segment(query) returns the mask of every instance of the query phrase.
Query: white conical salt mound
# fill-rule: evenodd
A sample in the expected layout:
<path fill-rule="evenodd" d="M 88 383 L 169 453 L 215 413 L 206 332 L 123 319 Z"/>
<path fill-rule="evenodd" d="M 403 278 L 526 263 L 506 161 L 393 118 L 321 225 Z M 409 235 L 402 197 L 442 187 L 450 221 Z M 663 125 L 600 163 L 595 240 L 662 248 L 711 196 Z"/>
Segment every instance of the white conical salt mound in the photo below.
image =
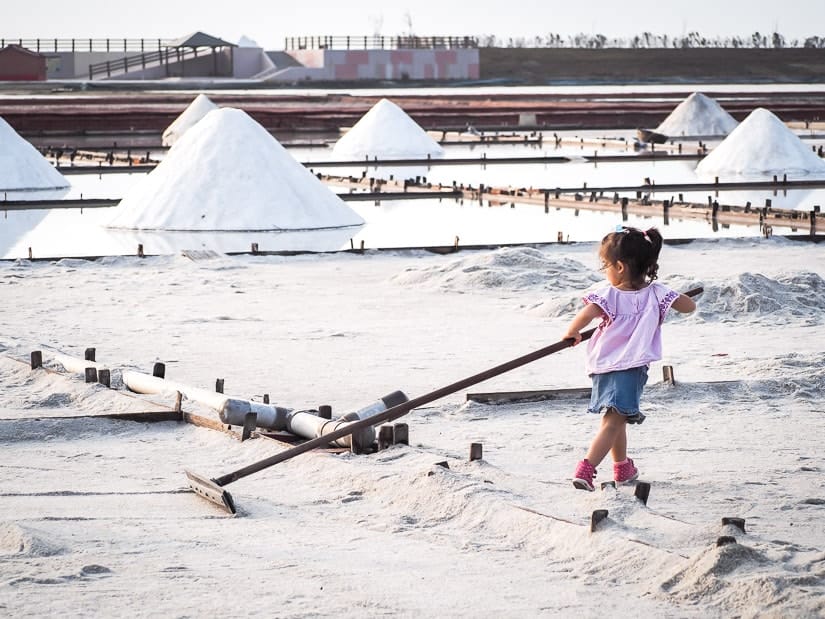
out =
<path fill-rule="evenodd" d="M 188 130 L 213 110 L 219 108 L 205 94 L 199 94 L 187 107 L 167 128 L 162 135 L 162 146 L 171 146 Z"/>
<path fill-rule="evenodd" d="M 656 132 L 670 137 L 681 136 L 724 136 L 729 134 L 738 124 L 736 120 L 720 106 L 717 101 L 698 92 L 692 94 L 679 104 L 661 124 L 656 128 Z"/>
<path fill-rule="evenodd" d="M 443 157 L 444 149 L 398 106 L 387 99 L 381 99 L 343 136 L 339 139 L 333 148 L 333 152 L 337 157 L 359 159 L 366 157 L 384 159 L 395 159 L 437 157 Z"/>
<path fill-rule="evenodd" d="M 696 172 L 701 175 L 762 175 L 787 173 L 796 174 L 825 173 L 825 162 L 821 159 L 771 112 L 763 108 L 757 108 L 746 118 L 706 157 L 697 165 Z"/>
<path fill-rule="evenodd" d="M 55 189 L 68 187 L 69 183 L 41 154 L 34 146 L 20 136 L 5 120 L 0 117 L 0 191 Z"/>
<path fill-rule="evenodd" d="M 231 108 L 221 108 L 211 112 L 185 134 L 164 160 L 121 201 L 109 226 L 118 228 L 191 231 L 246 231 L 324 229 L 364 224 L 360 217 L 307 169 L 293 158 L 275 138 L 243 111 Z"/>

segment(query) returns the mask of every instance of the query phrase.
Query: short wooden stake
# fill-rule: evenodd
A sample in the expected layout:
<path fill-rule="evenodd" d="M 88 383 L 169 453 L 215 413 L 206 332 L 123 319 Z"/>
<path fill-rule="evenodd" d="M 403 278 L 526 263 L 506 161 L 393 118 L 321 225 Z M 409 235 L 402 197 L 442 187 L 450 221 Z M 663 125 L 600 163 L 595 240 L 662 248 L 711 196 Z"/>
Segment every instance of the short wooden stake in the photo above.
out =
<path fill-rule="evenodd" d="M 607 518 L 609 513 L 607 509 L 597 509 L 592 512 L 591 516 L 590 533 L 594 532 L 599 523 Z"/>
<path fill-rule="evenodd" d="M 634 496 L 646 506 L 648 499 L 651 487 L 649 483 L 645 482 L 638 482 L 634 492 Z"/>
<path fill-rule="evenodd" d="M 483 456 L 483 445 L 480 443 L 471 443 L 470 448 L 469 460 L 471 461 L 482 460 Z"/>
<path fill-rule="evenodd" d="M 219 378 L 217 380 L 216 378 L 215 392 L 223 394 L 224 392 L 224 380 L 223 378 Z"/>
<path fill-rule="evenodd" d="M 139 243 L 137 251 L 137 256 L 141 258 L 143 258 L 145 257 L 143 245 Z"/>
<path fill-rule="evenodd" d="M 381 450 L 387 449 L 389 447 L 393 444 L 393 428 L 390 424 L 386 424 L 379 427 L 378 444 L 378 449 Z"/>
<path fill-rule="evenodd" d="M 95 360 L 96 353 L 96 349 L 92 347 L 93 348 L 87 348 L 85 349 L 84 358 L 86 361 L 90 361 L 94 362 Z"/>
<path fill-rule="evenodd" d="M 163 379 L 165 376 L 165 364 L 159 362 L 154 363 L 152 375 L 155 377 Z"/>
<path fill-rule="evenodd" d="M 329 405 L 320 405 L 318 408 L 318 416 L 324 419 L 331 419 L 332 415 L 332 407 Z"/>
<path fill-rule="evenodd" d="M 85 383 L 91 383 L 98 381 L 97 373 L 97 369 L 94 367 L 86 367 L 85 370 Z"/>
<path fill-rule="evenodd" d="M 400 444 L 409 445 L 409 432 L 408 423 L 400 422 L 393 425 L 393 444 Z"/>
<path fill-rule="evenodd" d="M 101 369 L 98 373 L 98 382 L 108 388 L 112 387 L 111 386 L 111 379 L 110 370 L 106 369 Z"/>
<path fill-rule="evenodd" d="M 33 258 L 32 248 L 30 246 L 28 249 L 28 256 L 29 260 L 32 260 Z"/>
<path fill-rule="evenodd" d="M 42 351 L 37 350 L 31 352 L 30 356 L 31 362 L 30 360 L 32 370 L 42 367 Z"/>
<path fill-rule="evenodd" d="M 269 404 L 270 402 L 270 398 L 268 393 L 264 393 L 266 394 L 263 394 L 263 403 L 265 404 Z"/>
<path fill-rule="evenodd" d="M 716 542 L 716 546 L 719 547 L 730 544 L 734 544 L 738 542 L 735 537 L 731 536 L 719 536 Z"/>
<path fill-rule="evenodd" d="M 180 413 L 178 414 L 182 413 L 182 394 L 180 391 L 176 391 L 175 405 L 174 408 L 175 412 Z"/>
<path fill-rule="evenodd" d="M 670 385 L 675 385 L 675 380 L 673 366 L 665 365 L 663 368 L 663 382 Z"/>
<path fill-rule="evenodd" d="M 738 517 L 723 517 L 722 522 L 723 526 L 731 525 L 737 528 L 745 534 L 745 519 Z"/>
<path fill-rule="evenodd" d="M 257 413 L 253 412 L 250 412 L 245 415 L 244 419 L 244 423 L 241 436 L 241 440 L 242 442 L 248 439 L 257 426 Z"/>

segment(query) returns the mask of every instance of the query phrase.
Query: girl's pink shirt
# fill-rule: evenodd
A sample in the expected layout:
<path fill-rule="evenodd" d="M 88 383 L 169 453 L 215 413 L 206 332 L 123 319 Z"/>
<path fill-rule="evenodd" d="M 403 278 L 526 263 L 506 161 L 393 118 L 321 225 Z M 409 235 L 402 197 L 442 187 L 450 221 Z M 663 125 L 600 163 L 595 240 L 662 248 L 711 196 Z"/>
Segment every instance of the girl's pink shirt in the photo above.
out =
<path fill-rule="evenodd" d="M 661 325 L 669 308 L 680 294 L 660 283 L 654 282 L 646 287 L 635 291 L 620 290 L 612 286 L 607 286 L 590 293 L 583 298 L 586 305 L 592 303 L 599 306 L 603 313 L 603 319 L 588 343 L 586 361 L 587 374 L 598 374 L 644 366 L 661 359 L 662 354 L 661 335 Z"/>

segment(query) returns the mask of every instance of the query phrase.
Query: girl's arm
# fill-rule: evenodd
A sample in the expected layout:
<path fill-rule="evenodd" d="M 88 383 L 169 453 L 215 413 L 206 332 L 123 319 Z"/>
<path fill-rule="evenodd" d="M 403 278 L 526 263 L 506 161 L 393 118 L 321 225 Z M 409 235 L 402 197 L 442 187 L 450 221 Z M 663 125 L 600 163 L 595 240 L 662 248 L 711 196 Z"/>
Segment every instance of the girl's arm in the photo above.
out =
<path fill-rule="evenodd" d="M 695 311 L 696 305 L 692 298 L 687 296 L 684 294 L 680 294 L 680 296 L 675 300 L 671 306 L 672 308 L 681 313 L 689 313 Z"/>
<path fill-rule="evenodd" d="M 562 338 L 563 339 L 574 339 L 574 345 L 581 343 L 581 335 L 580 331 L 594 320 L 600 318 L 604 315 L 603 311 L 596 303 L 589 303 L 581 309 L 571 322 Z"/>

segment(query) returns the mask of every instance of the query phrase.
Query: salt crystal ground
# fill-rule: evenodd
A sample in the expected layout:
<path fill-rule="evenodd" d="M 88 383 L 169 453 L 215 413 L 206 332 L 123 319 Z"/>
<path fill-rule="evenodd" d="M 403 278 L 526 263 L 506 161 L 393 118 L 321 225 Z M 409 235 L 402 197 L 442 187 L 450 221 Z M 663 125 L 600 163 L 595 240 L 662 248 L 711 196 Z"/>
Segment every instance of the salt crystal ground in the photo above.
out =
<path fill-rule="evenodd" d="M 354 410 L 399 387 L 413 397 L 558 340 L 583 290 L 598 281 L 594 243 L 439 255 L 413 252 L 287 258 L 250 256 L 193 262 L 181 256 L 1 264 L 0 277 L 6 308 L 0 340 L 0 555 L 0 607 L 7 616 L 95 615 L 404 616 L 464 617 L 505 613 L 516 616 L 656 617 L 813 617 L 825 614 L 825 485 L 819 455 L 825 423 L 821 300 L 825 273 L 822 246 L 774 239 L 704 241 L 663 249 L 661 279 L 681 290 L 700 284 L 706 289 L 694 316 L 670 319 L 665 327 L 665 360 L 676 369 L 677 386 L 658 385 L 662 364 L 653 365 L 644 404 L 649 419 L 630 433 L 630 451 L 652 488 L 647 508 L 635 502 L 626 487 L 619 494 L 575 492 L 567 479 L 599 422 L 578 400 L 493 406 L 464 402 L 464 391 L 406 416 L 412 443 L 367 456 L 306 454 L 230 484 L 240 517 L 230 518 L 187 490 L 183 468 L 216 477 L 277 452 L 281 447 L 261 438 L 240 443 L 225 434 L 187 425 L 48 417 L 148 409 L 157 406 L 72 376 L 29 370 L 24 361 L 31 350 L 54 350 L 77 355 L 95 345 L 99 362 L 146 371 L 159 359 L 173 380 L 204 388 L 223 376 L 227 392 L 300 409 L 330 403 L 336 414 Z M 470 392 L 586 386 L 581 349 L 572 348 L 487 382 Z M 593 508 L 609 508 L 609 519 L 592 535 L 585 524 Z M 468 462 L 469 443 L 484 443 L 484 461 Z M 746 533 L 720 523 L 724 516 L 745 517 Z M 733 535 L 739 543 L 716 547 L 721 535 Z M 609 463 L 600 467 L 599 481 L 609 478 Z"/>

